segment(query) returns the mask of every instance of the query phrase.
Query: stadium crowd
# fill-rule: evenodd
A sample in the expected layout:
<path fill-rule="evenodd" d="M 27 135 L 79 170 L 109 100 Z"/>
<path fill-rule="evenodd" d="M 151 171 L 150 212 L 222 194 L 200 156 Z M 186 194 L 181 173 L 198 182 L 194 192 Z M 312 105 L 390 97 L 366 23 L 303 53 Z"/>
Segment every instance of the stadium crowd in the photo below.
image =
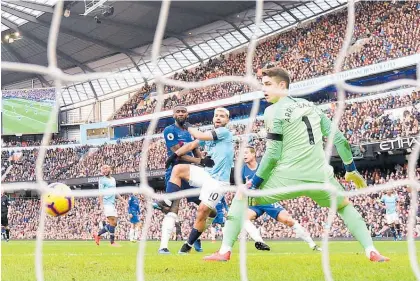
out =
<path fill-rule="evenodd" d="M 352 45 L 343 65 L 343 70 L 369 65 L 396 58 L 414 54 L 420 52 L 420 41 L 414 38 L 420 38 L 420 20 L 417 15 L 418 11 L 415 2 L 358 2 L 357 6 L 356 21 L 353 37 Z M 255 74 L 267 63 L 275 61 L 278 65 L 288 69 L 294 82 L 308 79 L 332 73 L 334 63 L 342 44 L 347 22 L 347 11 L 326 15 L 304 25 L 272 37 L 265 41 L 260 42 L 256 50 L 253 63 Z M 173 79 L 188 81 L 200 81 L 221 76 L 234 75 L 245 75 L 245 69 L 246 49 L 242 52 L 223 56 L 211 60 L 195 69 L 185 70 L 174 75 Z M 230 82 L 199 89 L 195 89 L 190 91 L 166 87 L 164 92 L 169 93 L 175 90 L 180 92 L 167 96 L 164 102 L 163 109 L 168 110 L 175 104 L 181 104 L 190 105 L 218 99 L 249 92 L 249 88 L 245 85 Z M 149 94 L 157 90 L 154 84 L 145 86 L 113 115 L 113 119 L 118 119 L 147 114 L 153 112 L 156 102 Z"/>
<path fill-rule="evenodd" d="M 2 138 L 2 147 L 8 148 L 11 147 L 36 147 L 41 145 L 42 141 L 43 140 L 25 140 L 14 138 L 16 139 L 10 139 Z M 70 144 L 74 144 L 79 143 L 75 140 L 71 140 L 59 137 L 54 137 L 50 140 L 49 145 L 59 145 Z"/>
<path fill-rule="evenodd" d="M 351 144 L 359 144 L 364 142 L 375 141 L 400 137 L 414 136 L 419 133 L 420 109 L 416 109 L 420 103 L 420 91 L 415 91 L 399 96 L 388 95 L 380 98 L 372 97 L 362 101 L 348 103 L 339 127 Z M 61 179 L 85 177 L 98 175 L 102 164 L 111 165 L 114 169 L 114 173 L 135 172 L 139 170 L 140 159 L 143 143 L 143 139 L 132 141 L 119 141 L 114 144 L 104 144 L 100 146 L 76 146 L 72 148 L 54 148 L 48 149 L 44 173 L 46 179 Z M 4 181 L 35 181 L 35 163 L 38 149 L 30 150 L 2 151 L 2 173 L 13 163 L 13 167 L 6 177 Z M 235 153 L 237 155 L 241 139 L 246 137 L 249 144 L 254 146 L 258 157 L 262 156 L 265 149 L 265 140 L 263 132 L 264 121 L 258 120 L 253 124 L 252 135 L 244 136 L 246 124 L 233 123 L 228 126 L 238 138 L 235 141 Z M 159 136 L 153 139 L 149 147 L 147 164 L 149 170 L 163 169 L 166 157 L 164 140 Z M 335 113 L 335 107 L 333 103 L 326 112 L 330 118 Z M 404 113 L 398 114 L 392 111 L 398 108 L 402 109 Z"/>
<path fill-rule="evenodd" d="M 103 213 L 99 208 L 97 198 L 77 198 L 75 207 L 68 215 L 61 217 L 47 217 L 45 229 L 45 239 L 91 239 L 92 233 L 98 231 L 99 223 L 105 220 Z M 39 199 L 15 198 L 9 212 L 9 224 L 12 230 L 12 239 L 35 239 L 39 216 Z M 317 206 L 312 200 L 304 197 L 281 202 L 287 210 L 307 229 L 313 237 L 321 237 L 325 228 L 325 222 L 327 221 L 328 209 Z M 378 200 L 385 193 L 381 192 L 376 194 L 356 196 L 351 199 L 356 207 L 360 210 L 366 222 L 374 235 L 385 225 L 384 210 Z M 402 166 L 398 165 L 392 169 L 382 170 L 377 169 L 362 171 L 369 184 L 372 185 L 407 178 L 407 165 Z M 292 229 L 276 222 L 264 214 L 255 222 L 264 237 L 271 239 L 290 238 L 294 237 Z M 187 238 L 194 221 L 196 206 L 182 199 L 179 217 L 181 223 L 183 239 Z M 406 226 L 410 200 L 410 195 L 404 186 L 395 189 L 398 195 L 400 208 L 399 215 L 401 220 L 403 237 L 407 230 Z M 127 239 L 130 226 L 127 213 L 120 201 L 117 205 L 119 220 L 117 231 L 117 239 Z M 154 209 L 151 226 L 148 232 L 148 239 L 160 239 L 160 231 L 163 213 Z M 351 237 L 338 215 L 331 226 L 330 237 Z M 145 211 L 145 201 L 141 198 L 141 217 L 144 221 Z M 353 186 L 337 175 L 347 190 L 351 190 Z M 233 195 L 229 193 L 225 196 L 229 204 Z M 209 240 L 209 231 L 205 231 L 203 238 Z M 420 179 L 420 167 L 417 167 L 417 178 Z M 218 234 L 219 238 L 221 234 L 220 228 Z M 390 236 L 388 232 L 384 236 Z M 125 199 L 129 198 L 124 194 Z"/>
<path fill-rule="evenodd" d="M 3 99 L 14 98 L 19 98 L 28 100 L 39 101 L 55 101 L 56 97 L 56 92 L 55 88 L 44 88 L 40 89 L 26 89 L 6 90 L 2 90 L 2 97 Z"/>

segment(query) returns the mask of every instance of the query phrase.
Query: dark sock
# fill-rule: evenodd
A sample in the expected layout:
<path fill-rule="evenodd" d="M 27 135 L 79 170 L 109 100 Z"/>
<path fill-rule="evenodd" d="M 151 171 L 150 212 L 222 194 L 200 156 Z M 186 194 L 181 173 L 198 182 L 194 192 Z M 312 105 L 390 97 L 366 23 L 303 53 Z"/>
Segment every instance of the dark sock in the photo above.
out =
<path fill-rule="evenodd" d="M 111 244 L 114 243 L 115 237 L 115 226 L 110 226 L 109 224 L 108 230 L 109 228 L 110 236 L 110 240 Z"/>
<path fill-rule="evenodd" d="M 109 231 L 109 225 L 105 225 L 104 228 L 99 231 L 98 234 L 100 236 Z"/>
<path fill-rule="evenodd" d="M 397 238 L 396 234 L 395 227 L 392 226 L 391 228 L 391 232 L 394 238 L 396 239 Z"/>
<path fill-rule="evenodd" d="M 191 247 L 200 236 L 201 236 L 202 232 L 199 232 L 197 229 L 193 228 L 192 231 L 191 231 L 188 239 L 187 242 Z"/>
<path fill-rule="evenodd" d="M 6 238 L 9 239 L 10 237 L 10 230 L 8 229 L 6 229 L 5 233 L 6 231 Z"/>
<path fill-rule="evenodd" d="M 398 224 L 396 226 L 398 236 L 402 235 L 401 234 L 401 226 L 402 225 Z"/>

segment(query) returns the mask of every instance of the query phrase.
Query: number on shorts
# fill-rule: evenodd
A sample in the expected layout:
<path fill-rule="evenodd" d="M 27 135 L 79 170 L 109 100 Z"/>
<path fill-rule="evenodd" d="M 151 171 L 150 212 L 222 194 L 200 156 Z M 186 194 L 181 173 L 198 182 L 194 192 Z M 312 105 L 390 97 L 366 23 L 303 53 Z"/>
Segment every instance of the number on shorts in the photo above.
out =
<path fill-rule="evenodd" d="M 302 119 L 302 120 L 305 124 L 306 125 L 309 138 L 309 141 L 310 145 L 314 145 L 315 144 L 314 139 L 314 137 L 311 124 L 307 116 L 303 116 Z"/>
<path fill-rule="evenodd" d="M 218 198 L 219 194 L 217 193 L 211 193 L 209 197 L 209 200 L 214 201 L 216 201 Z"/>

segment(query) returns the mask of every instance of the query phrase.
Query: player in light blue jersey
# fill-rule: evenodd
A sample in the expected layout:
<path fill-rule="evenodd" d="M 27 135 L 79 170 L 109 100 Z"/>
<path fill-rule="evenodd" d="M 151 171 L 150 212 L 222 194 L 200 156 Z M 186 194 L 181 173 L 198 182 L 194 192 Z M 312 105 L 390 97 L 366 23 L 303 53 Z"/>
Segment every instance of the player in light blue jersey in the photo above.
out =
<path fill-rule="evenodd" d="M 129 238 L 131 242 L 136 242 L 139 236 L 139 230 L 141 226 L 140 215 L 140 204 L 139 200 L 137 196 L 133 194 L 134 195 L 131 195 L 128 201 L 128 211 L 130 222 L 131 228 L 130 226 Z"/>
<path fill-rule="evenodd" d="M 103 175 L 99 180 L 98 184 L 99 186 L 99 190 L 112 190 L 114 194 L 99 196 L 99 205 L 101 210 L 103 210 L 108 222 L 97 234 L 94 234 L 94 240 L 99 247 L 100 240 L 100 236 L 109 231 L 111 246 L 119 247 L 119 244 L 115 243 L 115 229 L 117 225 L 117 212 L 115 207 L 116 201 L 116 197 L 126 204 L 125 200 L 118 194 L 116 194 L 116 183 L 115 179 L 111 175 L 111 168 L 107 165 L 103 165 L 101 168 L 101 174 Z"/>
<path fill-rule="evenodd" d="M 213 123 L 214 129 L 207 132 L 203 132 L 189 126 L 188 130 L 196 140 L 182 147 L 173 154 L 167 161 L 167 165 L 173 163 L 179 157 L 200 146 L 204 147 L 208 154 L 214 162 L 214 166 L 203 168 L 193 165 L 179 164 L 174 167 L 172 173 L 171 178 L 168 184 L 173 186 L 174 189 L 178 189 L 182 180 L 189 181 L 190 185 L 201 188 L 199 199 L 202 200 L 197 211 L 197 216 L 192 230 L 187 241 L 182 247 L 179 253 L 184 255 L 190 251 L 193 244 L 200 236 L 206 228 L 206 222 L 208 218 L 216 214 L 215 208 L 225 193 L 215 189 L 216 187 L 230 186 L 230 174 L 234 156 L 233 135 L 226 127 L 229 121 L 229 111 L 224 108 L 216 108 L 214 112 Z"/>
<path fill-rule="evenodd" d="M 388 190 L 385 195 L 384 194 L 378 202 L 382 203 L 386 213 L 385 215 L 386 223 L 387 225 L 380 230 L 379 235 L 381 235 L 386 229 L 390 228 L 395 241 L 397 240 L 401 240 L 401 227 L 398 212 L 399 211 L 398 196 L 394 194 L 392 190 Z"/>
<path fill-rule="evenodd" d="M 275 220 L 293 228 L 297 238 L 300 238 L 308 243 L 309 247 L 315 251 L 321 251 L 321 249 L 313 240 L 307 230 L 303 227 L 295 220 L 292 217 L 284 208 L 280 203 L 276 202 L 277 203 L 262 205 L 250 206 L 248 209 L 247 220 L 245 221 L 244 228 L 255 242 L 256 249 L 265 251 L 269 251 L 270 247 L 264 242 L 259 231 L 251 221 L 256 219 L 266 213 L 269 216 Z M 259 164 L 256 159 L 255 147 L 249 146 L 244 150 L 244 160 L 245 164 L 242 170 L 242 181 L 244 183 L 253 177 L 258 168 Z"/>
<path fill-rule="evenodd" d="M 212 222 L 210 230 L 212 242 L 215 242 L 216 238 L 216 230 L 217 226 L 220 226 L 222 228 L 223 228 L 225 223 L 225 218 L 224 211 L 225 209 L 227 213 L 229 210 L 229 208 L 227 203 L 224 196 L 216 206 L 216 212 L 217 212 L 216 216 Z"/>

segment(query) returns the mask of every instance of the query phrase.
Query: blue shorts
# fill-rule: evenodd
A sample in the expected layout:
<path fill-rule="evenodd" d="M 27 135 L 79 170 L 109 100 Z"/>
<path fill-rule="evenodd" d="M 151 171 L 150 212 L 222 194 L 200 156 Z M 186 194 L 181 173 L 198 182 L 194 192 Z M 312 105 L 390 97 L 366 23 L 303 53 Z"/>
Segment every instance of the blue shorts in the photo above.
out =
<path fill-rule="evenodd" d="M 264 205 L 250 206 L 249 208 L 257 214 L 257 218 L 261 216 L 265 213 L 266 213 L 271 217 L 276 220 L 278 215 L 281 211 L 285 210 L 283 206 L 276 202 L 276 203 Z"/>
<path fill-rule="evenodd" d="M 224 226 L 225 222 L 225 220 L 224 213 L 222 212 L 217 212 L 217 214 L 213 221 L 212 220 L 212 225 L 218 224 Z"/>
<path fill-rule="evenodd" d="M 165 177 L 165 181 L 166 193 L 170 193 L 175 192 L 180 190 L 170 190 L 167 188 L 167 184 L 169 181 L 171 176 L 172 168 L 170 168 L 166 170 Z M 181 190 L 188 189 L 197 188 L 192 186 L 186 181 L 184 180 L 181 180 Z M 201 201 L 198 196 L 194 196 L 196 197 L 189 197 L 187 198 L 187 202 L 192 202 L 197 204 L 198 205 L 199 205 Z"/>
<path fill-rule="evenodd" d="M 131 223 L 135 224 L 140 222 L 140 219 L 138 215 L 133 215 L 130 219 L 130 223 Z"/>

